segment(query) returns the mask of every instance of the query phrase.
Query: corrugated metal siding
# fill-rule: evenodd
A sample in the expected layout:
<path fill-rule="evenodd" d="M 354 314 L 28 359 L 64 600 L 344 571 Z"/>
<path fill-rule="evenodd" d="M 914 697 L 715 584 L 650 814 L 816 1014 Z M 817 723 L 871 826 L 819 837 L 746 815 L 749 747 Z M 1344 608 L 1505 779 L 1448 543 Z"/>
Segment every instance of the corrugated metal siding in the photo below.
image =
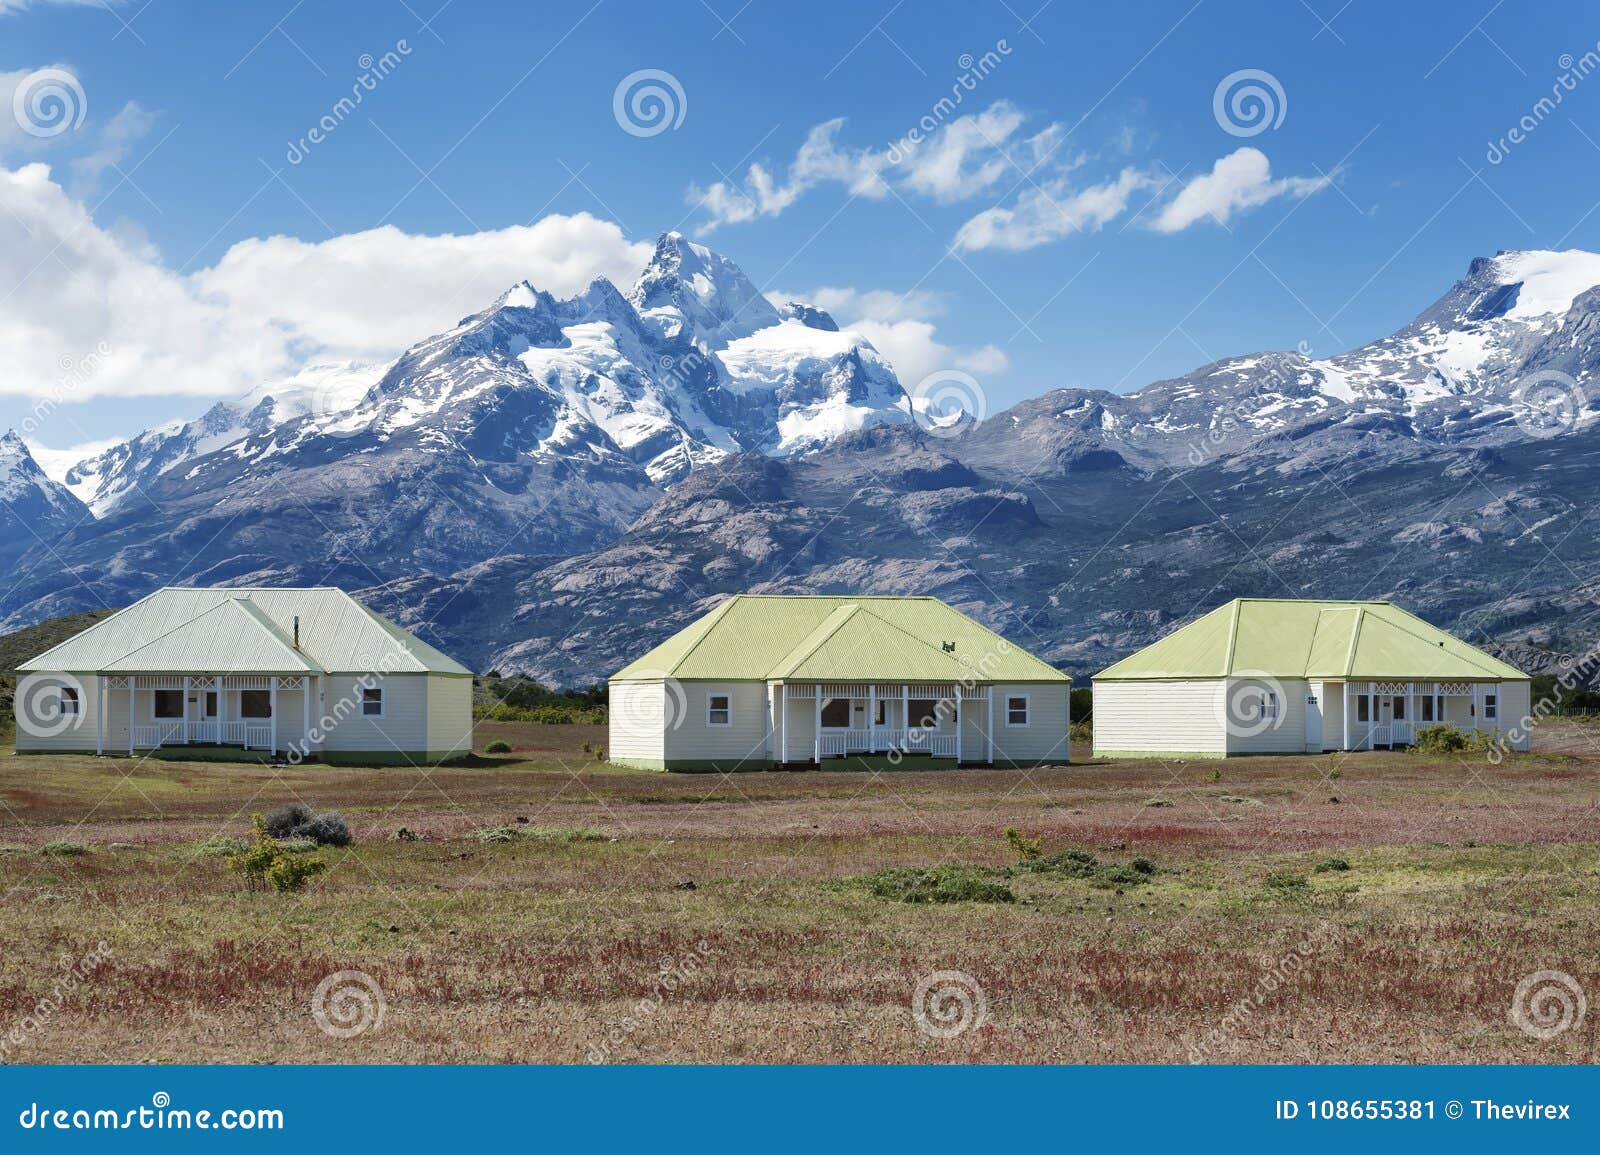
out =
<path fill-rule="evenodd" d="M 1094 749 L 1100 751 L 1226 753 L 1225 733 L 1219 699 L 1224 683 L 1219 679 L 1151 682 L 1096 682 L 1093 686 L 1093 713 Z"/>
<path fill-rule="evenodd" d="M 428 675 L 427 682 L 428 751 L 436 753 L 465 754 L 472 750 L 472 679 Z"/>
<path fill-rule="evenodd" d="M 608 730 L 608 756 L 611 761 L 621 764 L 657 764 L 665 757 L 664 735 L 665 691 L 663 683 L 617 682 L 609 686 Z"/>
<path fill-rule="evenodd" d="M 292 640 L 294 617 L 300 616 L 302 650 L 313 663 L 329 671 L 429 672 L 468 674 L 464 667 L 360 604 L 339 588 L 327 587 L 304 589 L 168 587 L 155 592 L 21 666 L 27 670 L 101 670 L 143 646 L 232 599 L 246 598 L 286 643 Z M 230 668 L 219 664 L 225 652 L 208 669 L 194 665 L 191 672 L 228 672 Z"/>

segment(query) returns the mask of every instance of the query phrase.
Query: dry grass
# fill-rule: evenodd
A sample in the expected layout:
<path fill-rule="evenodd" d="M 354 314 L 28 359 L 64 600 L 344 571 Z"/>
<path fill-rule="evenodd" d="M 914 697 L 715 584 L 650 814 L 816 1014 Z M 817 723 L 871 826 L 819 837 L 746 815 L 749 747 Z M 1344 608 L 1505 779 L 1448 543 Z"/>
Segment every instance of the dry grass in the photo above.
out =
<path fill-rule="evenodd" d="M 629 772 L 597 764 L 580 749 L 605 743 L 599 728 L 483 724 L 478 741 L 509 740 L 513 754 L 425 771 L 24 757 L 0 758 L 0 1034 L 21 1028 L 6 1057 L 26 1061 L 583 1061 L 598 1052 L 615 1061 L 1594 1061 L 1596 1020 L 1544 1043 L 1522 1034 L 1507 1018 L 1517 980 L 1542 968 L 1567 971 L 1600 998 L 1600 757 L 1586 742 L 1540 737 L 1548 753 L 1491 765 L 1381 754 L 1186 763 L 1083 764 L 1028 772 L 810 773 L 685 776 Z M 843 880 L 889 867 L 952 864 L 1000 870 L 1016 860 L 1002 833 L 1012 825 L 1050 851 L 1080 847 L 1115 865 L 1146 857 L 1158 867 L 1148 884 L 1114 889 L 1053 872 L 1017 872 L 1004 880 L 1016 904 L 898 905 Z M 249 815 L 295 799 L 346 814 L 358 845 L 324 852 L 333 868 L 301 895 L 245 894 L 221 858 L 192 855 L 194 841 L 248 832 Z M 948 1041 L 923 1035 L 910 1012 L 917 981 L 937 969 L 970 973 L 987 999 L 987 1022 Z M 387 1001 L 383 1027 L 346 1040 L 324 1035 L 309 1012 L 319 982 L 345 968 L 371 975 Z M 24 1022 L 72 963 L 104 941 L 109 949 L 36 1030 Z M 495 827 L 597 829 L 606 840 L 479 842 L 473 832 Z M 88 844 L 91 853 L 63 858 L 37 853 L 53 840 Z M 1306 888 L 1267 886 L 1272 873 L 1305 876 Z M 1349 860 L 1350 872 L 1312 872 L 1330 854 Z"/>

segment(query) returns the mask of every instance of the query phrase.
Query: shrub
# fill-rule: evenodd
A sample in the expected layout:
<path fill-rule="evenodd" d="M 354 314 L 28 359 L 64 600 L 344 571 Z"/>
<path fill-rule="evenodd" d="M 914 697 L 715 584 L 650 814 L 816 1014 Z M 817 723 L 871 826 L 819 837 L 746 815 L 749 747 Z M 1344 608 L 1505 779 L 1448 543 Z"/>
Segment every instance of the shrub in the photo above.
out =
<path fill-rule="evenodd" d="M 1226 803 L 1261 807 L 1263 804 L 1260 800 L 1244 796 L 1230 795 L 1220 795 L 1219 800 Z"/>
<path fill-rule="evenodd" d="M 1272 890 L 1287 894 L 1300 894 L 1306 892 L 1311 887 L 1309 881 L 1305 876 L 1297 874 L 1291 871 L 1275 871 L 1266 875 L 1265 886 Z"/>
<path fill-rule="evenodd" d="M 1491 743 L 1490 737 L 1482 734 L 1466 734 L 1450 724 L 1439 724 L 1419 729 L 1416 733 L 1412 745 L 1408 748 L 1410 753 L 1427 754 L 1445 754 L 1488 750 Z"/>
<path fill-rule="evenodd" d="M 269 886 L 280 892 L 299 891 L 310 878 L 328 869 L 323 859 L 294 854 L 270 834 L 264 817 L 257 815 L 254 819 L 254 838 L 244 849 L 227 857 L 229 867 L 244 877 L 247 891 L 265 890 Z"/>
<path fill-rule="evenodd" d="M 485 747 L 485 753 L 490 754 L 505 754 L 511 752 L 511 746 L 506 741 L 497 739 L 488 743 Z"/>
<path fill-rule="evenodd" d="M 297 836 L 311 839 L 319 845 L 326 845 L 340 847 L 351 845 L 354 841 L 345 819 L 338 812 L 328 812 L 315 817 L 297 832 Z"/>
<path fill-rule="evenodd" d="M 484 829 L 476 831 L 473 836 L 477 841 L 485 843 L 510 843 L 521 837 L 521 831 L 515 826 L 502 826 L 494 828 Z"/>
<path fill-rule="evenodd" d="M 313 814 L 309 806 L 299 803 L 293 803 L 269 811 L 261 820 L 268 836 L 277 840 L 296 836 L 298 829 L 311 821 Z"/>
<path fill-rule="evenodd" d="M 1167 808 L 1174 805 L 1172 801 L 1168 799 L 1160 797 L 1153 797 L 1144 801 L 1142 805 L 1147 808 Z"/>
<path fill-rule="evenodd" d="M 1350 871 L 1351 867 L 1347 860 L 1336 856 L 1331 856 L 1317 863 L 1313 870 L 1317 873 L 1340 872 Z"/>
<path fill-rule="evenodd" d="M 943 904 L 963 902 L 998 903 L 1016 902 L 1016 895 L 1004 885 L 991 881 L 981 869 L 964 866 L 941 866 L 933 868 L 892 868 L 865 877 L 864 881 L 869 891 L 875 896 L 905 903 L 926 903 Z"/>
<path fill-rule="evenodd" d="M 1156 873 L 1156 866 L 1151 860 L 1141 857 L 1136 857 L 1130 864 L 1131 868 L 1138 873 L 1146 875 L 1152 875 Z"/>
<path fill-rule="evenodd" d="M 268 836 L 278 840 L 309 839 L 318 845 L 349 846 L 354 840 L 342 815 L 332 812 L 316 816 L 306 804 L 294 803 L 270 811 L 262 820 Z"/>
<path fill-rule="evenodd" d="M 44 844 L 39 848 L 39 853 L 47 856 L 70 857 L 82 856 L 89 853 L 89 848 L 82 844 L 64 840 L 54 840 Z"/>
<path fill-rule="evenodd" d="M 1042 837 L 1026 838 L 1014 827 L 1009 827 L 1003 832 L 1008 843 L 1018 854 L 1021 859 L 1026 860 L 1036 859 L 1041 855 Z"/>
<path fill-rule="evenodd" d="M 191 843 L 185 851 L 186 856 L 193 858 L 210 858 L 225 857 L 240 853 L 249 847 L 249 841 L 241 838 L 222 836 L 213 836 Z"/>
<path fill-rule="evenodd" d="M 509 843 L 521 840 L 564 843 L 608 840 L 609 836 L 603 832 L 581 827 L 551 827 L 508 825 L 476 831 L 473 836 L 479 842 L 497 844 Z"/>
<path fill-rule="evenodd" d="M 1094 887 L 1106 889 L 1134 887 L 1147 884 L 1156 870 L 1154 863 L 1144 858 L 1137 858 L 1130 865 L 1102 864 L 1094 855 L 1082 850 L 1070 849 L 1048 856 L 1019 863 L 1015 869 L 1029 872 L 1055 874 L 1083 881 Z"/>

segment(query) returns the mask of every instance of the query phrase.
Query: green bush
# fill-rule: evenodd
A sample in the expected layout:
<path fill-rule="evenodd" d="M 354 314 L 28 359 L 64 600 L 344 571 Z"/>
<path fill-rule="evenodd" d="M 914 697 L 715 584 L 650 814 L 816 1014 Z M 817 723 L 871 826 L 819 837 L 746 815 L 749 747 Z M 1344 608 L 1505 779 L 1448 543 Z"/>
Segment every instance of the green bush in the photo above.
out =
<path fill-rule="evenodd" d="M 546 842 L 567 843 L 608 840 L 609 836 L 602 832 L 582 827 L 548 827 L 525 825 L 509 825 L 479 830 L 472 835 L 479 843 L 502 844 L 523 840 Z"/>
<path fill-rule="evenodd" d="M 1036 859 L 1041 855 L 1042 837 L 1026 838 L 1014 827 L 1009 827 L 1003 832 L 1008 843 L 1018 854 L 1021 859 L 1026 860 Z"/>
<path fill-rule="evenodd" d="M 53 840 L 40 847 L 39 853 L 47 856 L 68 857 L 74 857 L 89 854 L 89 848 L 83 844 L 62 840 Z"/>
<path fill-rule="evenodd" d="M 1127 865 L 1101 863 L 1094 855 L 1082 850 L 1070 849 L 1055 854 L 1019 862 L 1014 869 L 1022 872 L 1052 874 L 1081 880 L 1095 887 L 1105 889 L 1134 887 L 1147 884 L 1156 870 L 1155 864 L 1146 858 L 1137 858 Z"/>
<path fill-rule="evenodd" d="M 229 867 L 244 877 L 247 891 L 260 891 L 270 887 L 280 892 L 299 891 L 310 878 L 327 870 L 327 864 L 320 858 L 292 853 L 269 833 L 265 819 L 258 814 L 253 820 L 254 836 L 244 849 L 227 857 Z"/>
<path fill-rule="evenodd" d="M 1348 872 L 1351 868 L 1347 860 L 1336 856 L 1331 856 L 1317 863 L 1313 870 L 1317 873 L 1342 872 Z"/>
<path fill-rule="evenodd" d="M 1172 807 L 1174 804 L 1171 800 L 1160 797 L 1153 797 L 1144 801 L 1142 805 L 1147 808 L 1165 808 Z"/>
<path fill-rule="evenodd" d="M 1439 724 L 1418 729 L 1408 752 L 1420 754 L 1446 754 L 1487 750 L 1491 744 L 1490 736 L 1482 734 L 1468 734 L 1449 724 Z"/>
<path fill-rule="evenodd" d="M 497 739 L 488 743 L 485 747 L 485 753 L 490 754 L 506 754 L 511 752 L 511 746 L 506 741 Z"/>
<path fill-rule="evenodd" d="M 874 896 L 904 903 L 921 903 L 943 904 L 965 902 L 992 903 L 1011 903 L 1016 901 L 1016 895 L 1004 885 L 991 881 L 981 869 L 967 866 L 941 866 L 933 868 L 892 868 L 867 876 L 862 880 Z"/>

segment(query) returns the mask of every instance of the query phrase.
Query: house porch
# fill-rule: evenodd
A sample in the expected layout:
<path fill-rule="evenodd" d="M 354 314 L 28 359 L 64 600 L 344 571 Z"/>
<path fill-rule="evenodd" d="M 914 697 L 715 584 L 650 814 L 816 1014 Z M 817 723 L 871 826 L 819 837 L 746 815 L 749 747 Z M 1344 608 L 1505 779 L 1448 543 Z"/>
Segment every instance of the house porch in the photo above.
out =
<path fill-rule="evenodd" d="M 993 686 L 935 683 L 802 683 L 777 681 L 768 683 L 769 716 L 772 720 L 769 747 L 776 764 L 808 761 L 819 764 L 824 758 L 853 756 L 924 756 L 955 761 L 994 762 Z M 978 709 L 976 732 L 966 710 Z"/>
<path fill-rule="evenodd" d="M 1342 718 L 1325 720 L 1343 727 L 1333 732 L 1340 736 L 1339 750 L 1368 750 L 1412 745 L 1418 731 L 1436 725 L 1449 725 L 1471 734 L 1492 733 L 1501 728 L 1501 714 L 1505 696 L 1502 682 L 1354 681 L 1343 683 Z"/>
<path fill-rule="evenodd" d="M 157 674 L 96 675 L 93 685 L 96 696 L 96 753 L 135 752 L 178 746 L 221 746 L 276 753 L 297 748 L 304 755 L 313 752 L 312 700 L 318 689 L 316 677 L 304 676 L 196 674 L 183 675 Z"/>

